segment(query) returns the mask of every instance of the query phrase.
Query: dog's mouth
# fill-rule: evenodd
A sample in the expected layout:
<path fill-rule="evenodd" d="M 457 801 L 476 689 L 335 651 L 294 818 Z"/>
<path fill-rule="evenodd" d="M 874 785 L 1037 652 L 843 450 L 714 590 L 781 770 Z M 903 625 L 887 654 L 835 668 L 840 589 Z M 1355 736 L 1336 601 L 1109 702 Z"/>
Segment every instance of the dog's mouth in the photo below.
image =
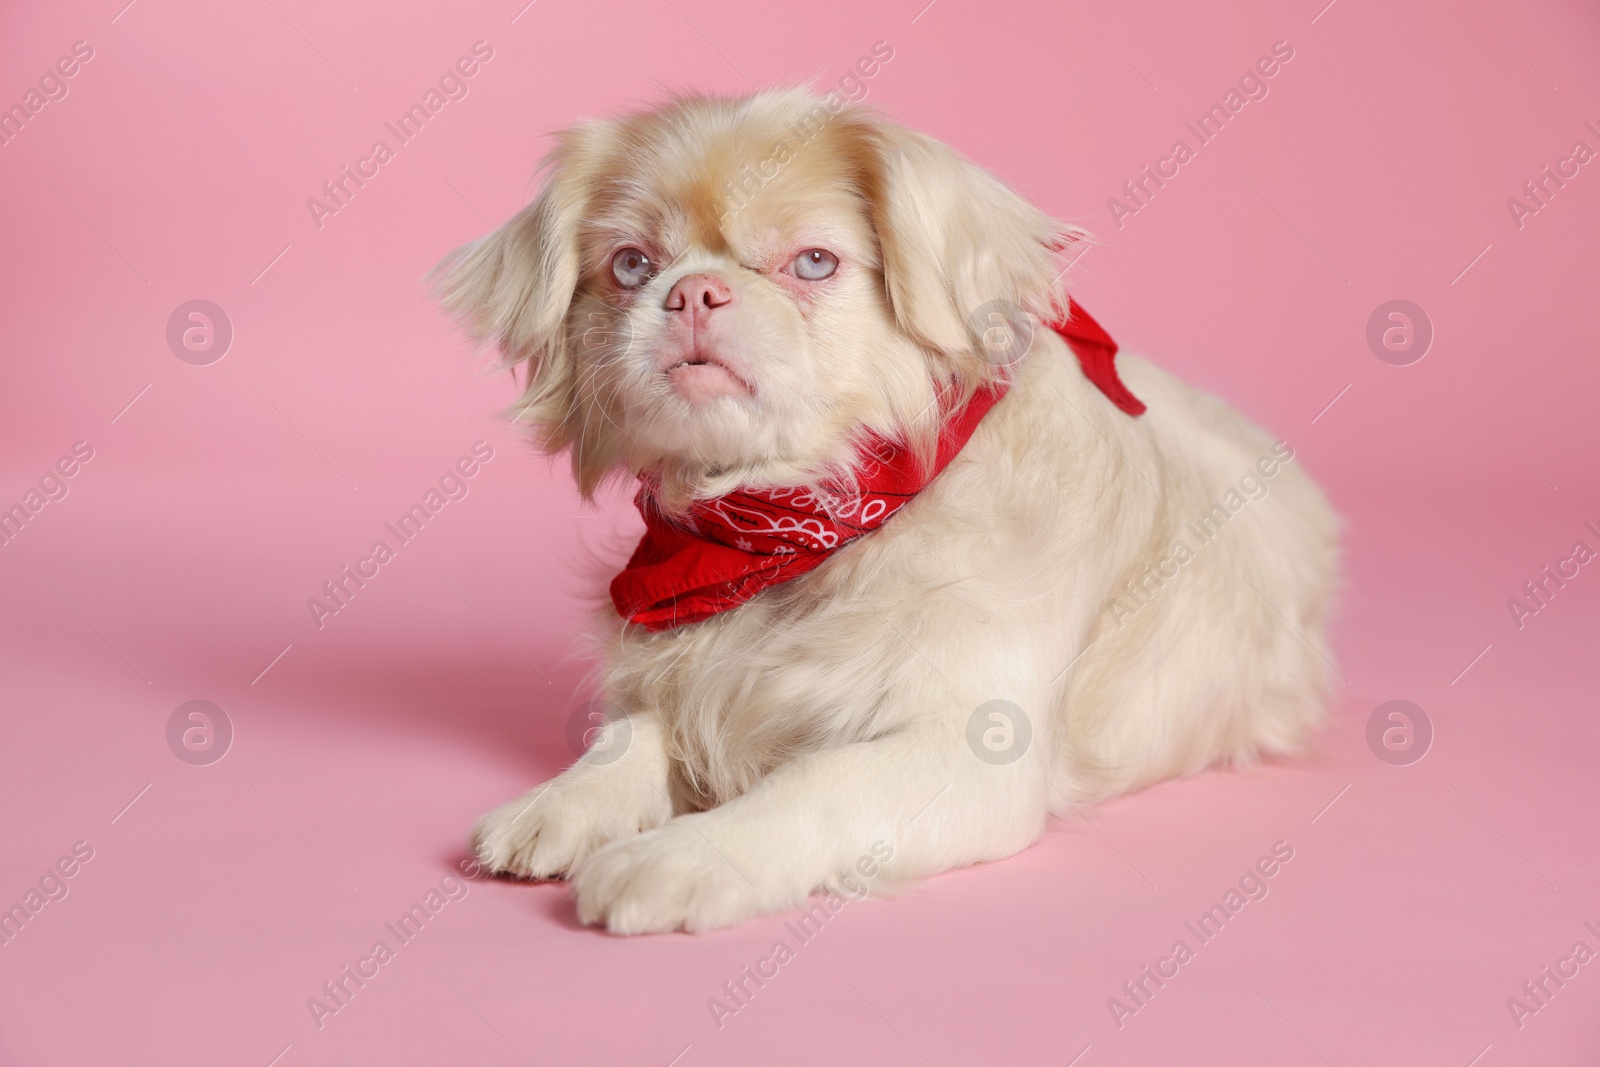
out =
<path fill-rule="evenodd" d="M 752 397 L 756 391 L 754 385 L 726 362 L 708 354 L 697 352 L 666 367 L 663 372 L 672 390 L 692 403 L 706 402 L 725 396 Z"/>

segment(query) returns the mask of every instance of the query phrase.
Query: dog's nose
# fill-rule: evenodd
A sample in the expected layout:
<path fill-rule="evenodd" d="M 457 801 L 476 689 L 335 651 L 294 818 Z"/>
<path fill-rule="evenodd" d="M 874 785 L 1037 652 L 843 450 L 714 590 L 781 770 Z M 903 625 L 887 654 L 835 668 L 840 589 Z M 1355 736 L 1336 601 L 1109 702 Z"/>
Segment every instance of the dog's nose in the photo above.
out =
<path fill-rule="evenodd" d="M 669 311 L 688 311 L 692 314 L 701 308 L 714 309 L 731 303 L 734 298 L 731 289 L 724 280 L 712 274 L 701 273 L 688 275 L 680 279 L 667 294 L 664 307 Z"/>

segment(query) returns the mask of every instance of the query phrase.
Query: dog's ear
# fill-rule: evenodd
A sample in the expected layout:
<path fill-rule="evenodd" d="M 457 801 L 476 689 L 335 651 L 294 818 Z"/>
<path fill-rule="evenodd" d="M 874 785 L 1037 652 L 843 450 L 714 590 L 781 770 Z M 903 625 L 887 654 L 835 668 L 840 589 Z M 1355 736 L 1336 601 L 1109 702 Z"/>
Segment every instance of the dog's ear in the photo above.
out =
<path fill-rule="evenodd" d="M 566 321 L 581 273 L 578 231 L 603 165 L 611 135 L 609 124 L 593 121 L 559 133 L 556 146 L 541 163 L 545 181 L 534 201 L 494 232 L 449 254 L 429 277 L 436 297 L 477 342 L 494 342 L 508 367 L 526 362 L 526 391 L 519 405 L 519 417 L 539 429 L 547 448 L 561 447 L 562 428 L 570 409 L 574 366 L 566 335 Z"/>
<path fill-rule="evenodd" d="M 942 355 L 959 371 L 975 372 L 981 381 L 995 365 L 979 355 L 984 326 L 997 313 L 1009 319 L 1018 310 L 1047 323 L 1062 316 L 1066 303 L 1054 254 L 1087 235 L 1082 231 L 1048 217 L 991 175 L 938 141 L 867 114 L 856 113 L 850 120 L 866 150 L 861 168 L 882 254 L 885 289 L 900 329 Z"/>

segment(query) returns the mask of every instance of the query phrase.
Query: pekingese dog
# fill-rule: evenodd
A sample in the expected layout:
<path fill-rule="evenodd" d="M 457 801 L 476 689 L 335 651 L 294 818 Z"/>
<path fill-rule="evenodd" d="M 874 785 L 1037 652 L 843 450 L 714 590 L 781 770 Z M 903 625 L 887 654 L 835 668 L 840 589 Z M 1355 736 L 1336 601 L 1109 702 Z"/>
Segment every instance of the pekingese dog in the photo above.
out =
<path fill-rule="evenodd" d="M 610 477 L 636 478 L 645 535 L 614 581 L 601 619 L 603 694 L 616 709 L 594 748 L 556 778 L 482 818 L 472 838 L 480 862 L 498 873 L 571 880 L 580 920 L 619 933 L 708 929 L 799 906 L 815 891 L 854 894 L 1017 853 L 1039 837 L 1049 815 L 1218 763 L 1298 752 L 1323 713 L 1327 675 L 1324 623 L 1335 578 L 1336 518 L 1288 445 L 1137 357 L 1115 361 L 1116 342 L 1063 292 L 1061 255 L 1085 235 L 1052 219 L 943 144 L 832 97 L 778 90 L 740 98 L 689 97 L 618 119 L 582 122 L 559 136 L 538 198 L 497 231 L 445 259 L 435 278 L 442 304 L 527 373 L 520 413 L 547 452 L 566 451 L 586 497 Z"/>

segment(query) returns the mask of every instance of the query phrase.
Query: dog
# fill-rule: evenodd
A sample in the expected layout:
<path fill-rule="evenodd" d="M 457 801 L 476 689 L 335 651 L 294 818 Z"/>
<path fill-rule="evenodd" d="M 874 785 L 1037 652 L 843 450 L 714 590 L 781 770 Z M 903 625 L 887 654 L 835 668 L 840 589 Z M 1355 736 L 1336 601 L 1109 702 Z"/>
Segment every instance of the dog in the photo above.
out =
<path fill-rule="evenodd" d="M 517 412 L 546 453 L 566 452 L 586 499 L 611 479 L 635 480 L 647 532 L 598 615 L 599 685 L 618 712 L 574 766 L 478 822 L 472 848 L 488 870 L 531 879 L 569 879 L 580 921 L 620 934 L 711 929 L 798 907 L 813 893 L 852 885 L 887 891 L 943 870 L 1008 857 L 1038 840 L 1051 815 L 1215 765 L 1302 754 L 1324 713 L 1330 666 L 1324 628 L 1336 577 L 1337 518 L 1286 442 L 1273 440 L 1226 405 L 1133 356 L 1114 360 L 1116 343 L 1064 293 L 1061 257 L 1087 235 L 1046 215 L 951 148 L 838 98 L 780 89 L 740 98 L 685 96 L 625 117 L 581 122 L 558 136 L 537 198 L 497 231 L 447 257 L 433 277 L 443 308 L 527 375 Z"/>

